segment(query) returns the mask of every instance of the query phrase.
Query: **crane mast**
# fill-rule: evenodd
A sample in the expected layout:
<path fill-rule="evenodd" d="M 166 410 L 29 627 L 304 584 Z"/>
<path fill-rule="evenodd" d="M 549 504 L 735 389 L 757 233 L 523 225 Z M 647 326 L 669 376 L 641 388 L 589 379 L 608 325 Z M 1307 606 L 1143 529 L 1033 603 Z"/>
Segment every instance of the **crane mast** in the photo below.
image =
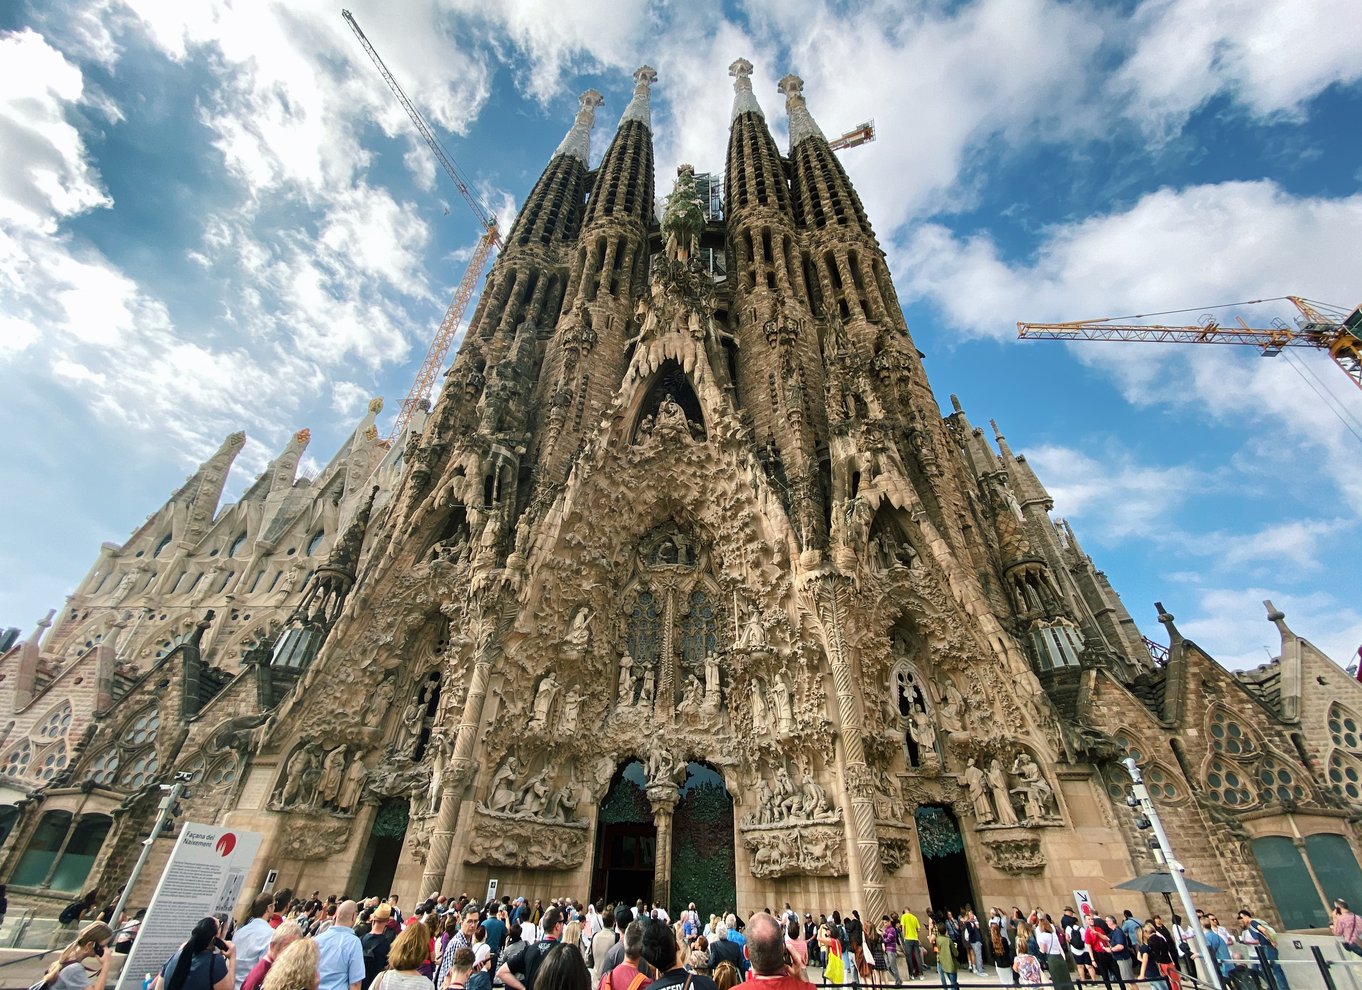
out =
<path fill-rule="evenodd" d="M 1158 342 L 1243 345 L 1257 346 L 1264 357 L 1276 356 L 1286 347 L 1307 347 L 1324 351 L 1358 388 L 1362 389 L 1362 306 L 1344 315 L 1345 311 L 1296 296 L 1283 297 L 1292 303 L 1300 313 L 1293 326 L 1278 318 L 1269 327 L 1252 327 L 1239 317 L 1233 325 L 1224 325 L 1207 314 L 1195 325 L 1132 324 L 1119 322 L 1112 317 L 1060 323 L 1017 323 L 1020 339 Z M 1250 300 L 1246 305 L 1277 300 Z"/>
<path fill-rule="evenodd" d="M 481 233 L 469 264 L 433 338 L 395 421 L 389 439 L 394 441 L 406 429 L 416 409 L 429 399 L 440 371 L 490 256 L 502 244 L 496 217 L 472 191 L 470 182 L 443 148 L 416 107 L 407 96 L 349 11 L 343 10 L 342 15 L 416 128 L 479 222 Z"/>

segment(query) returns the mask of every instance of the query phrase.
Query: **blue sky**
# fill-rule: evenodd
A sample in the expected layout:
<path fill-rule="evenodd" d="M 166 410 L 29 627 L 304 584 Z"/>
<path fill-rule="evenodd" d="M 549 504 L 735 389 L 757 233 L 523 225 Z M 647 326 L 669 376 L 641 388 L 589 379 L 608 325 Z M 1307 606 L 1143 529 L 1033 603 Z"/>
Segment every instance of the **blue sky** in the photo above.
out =
<path fill-rule="evenodd" d="M 723 3 L 422 0 L 351 3 L 355 17 L 487 202 L 509 220 L 572 119 L 578 92 L 593 85 L 605 95 L 593 154 L 598 158 L 631 92 L 630 72 L 643 61 L 655 65 L 654 132 L 661 189 L 679 162 L 721 168 L 732 92 L 726 66 L 740 55 L 756 64 L 755 88 L 780 141 L 786 125 L 774 82 L 789 70 L 802 75 L 811 111 L 829 135 L 874 117 L 879 140 L 842 154 L 886 251 L 912 330 L 943 408 L 955 392 L 976 425 L 992 419 L 1029 459 L 1147 634 L 1161 639 L 1151 602 L 1162 599 L 1186 634 L 1234 667 L 1261 663 L 1277 645 L 1259 602 L 1271 596 L 1296 629 L 1345 662 L 1362 642 L 1362 613 L 1354 597 L 1362 481 L 1362 395 L 1319 353 L 1268 360 L 1240 348 L 1016 342 L 1015 322 L 1173 310 L 1291 293 L 1350 307 L 1362 300 L 1357 245 L 1362 242 L 1361 9 L 1351 0 L 1296 0 L 1288 5 L 1208 0 Z M 464 266 L 478 229 L 331 3 L 209 0 L 193 3 L 99 0 L 57 5 L 19 2 L 0 9 L 0 244 L 0 626 L 29 627 L 78 583 L 104 540 L 122 541 L 231 430 L 250 437 L 228 485 L 234 497 L 302 425 L 314 431 L 305 469 L 317 469 L 380 394 L 393 416 Z M 1253 321 L 1281 314 L 1279 303 L 1243 311 Z"/>

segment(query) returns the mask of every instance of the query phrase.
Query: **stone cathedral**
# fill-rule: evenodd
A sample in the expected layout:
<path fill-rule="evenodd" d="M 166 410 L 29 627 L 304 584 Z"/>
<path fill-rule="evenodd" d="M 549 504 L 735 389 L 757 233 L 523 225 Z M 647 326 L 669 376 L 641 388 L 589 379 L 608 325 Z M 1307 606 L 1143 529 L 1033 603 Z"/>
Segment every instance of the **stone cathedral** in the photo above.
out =
<path fill-rule="evenodd" d="M 237 433 L 123 544 L 108 544 L 66 605 L 0 658 L 0 876 L 15 903 L 51 915 L 78 891 L 119 887 L 155 818 L 160 785 L 180 770 L 193 779 L 174 821 L 221 822 L 266 836 L 247 888 L 278 869 L 280 887 L 421 899 L 431 891 L 567 896 L 749 911 L 788 902 L 813 911 L 1040 904 L 1056 911 L 1083 889 L 1103 911 L 1141 905 L 1112 886 L 1159 863 L 1125 802 L 1124 756 L 1138 759 L 1190 875 L 1230 892 L 1205 898 L 1219 912 L 1246 904 L 1287 928 L 1319 925 L 1333 896 L 1362 899 L 1357 827 L 1362 808 L 1362 686 L 1268 610 L 1281 635 L 1281 656 L 1259 670 L 1232 675 L 1181 633 L 1160 606 L 1168 648 L 1144 639 L 1023 458 L 970 422 L 957 402 L 943 419 L 861 200 L 807 107 L 799 77 L 781 80 L 790 141 L 783 155 L 739 59 L 724 177 L 680 166 L 664 200 L 656 200 L 649 93 L 657 74 L 645 66 L 597 169 L 588 150 L 601 95 L 591 90 L 512 226 L 437 402 L 391 447 L 377 437 L 377 402 L 317 478 L 296 476 L 308 435 L 302 430 L 236 504 L 219 505 L 227 472 L 245 437 Z M 130 904 L 144 904 L 172 842 L 160 838 Z"/>

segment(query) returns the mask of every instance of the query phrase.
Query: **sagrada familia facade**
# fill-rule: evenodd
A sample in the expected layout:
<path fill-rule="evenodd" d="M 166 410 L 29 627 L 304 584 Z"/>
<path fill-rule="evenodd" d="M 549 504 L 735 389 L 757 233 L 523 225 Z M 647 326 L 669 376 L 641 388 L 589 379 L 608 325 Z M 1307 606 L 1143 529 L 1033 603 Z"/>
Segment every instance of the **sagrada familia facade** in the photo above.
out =
<path fill-rule="evenodd" d="M 173 772 L 193 775 L 176 821 L 219 822 L 265 834 L 248 889 L 277 869 L 279 887 L 364 894 L 481 893 L 493 878 L 503 892 L 751 910 L 788 901 L 812 910 L 1068 904 L 1083 890 L 1105 911 L 1133 903 L 1112 885 L 1158 865 L 1126 802 L 1125 756 L 1138 760 L 1189 874 L 1226 892 L 1206 899 L 1219 912 L 1244 904 L 1289 927 L 1319 924 L 1332 897 L 1362 898 L 1357 825 L 1362 809 L 1362 687 L 1268 610 L 1281 635 L 1281 657 L 1255 672 L 1230 674 L 1160 614 L 1170 646 L 1146 641 L 1023 457 L 972 424 L 957 402 L 943 419 L 861 200 L 806 106 L 799 77 L 782 79 L 790 148 L 781 154 L 739 59 L 721 206 L 716 179 L 682 166 L 657 218 L 647 66 L 597 168 L 588 167 L 598 93 L 591 91 L 511 228 L 437 403 L 390 446 L 374 430 L 377 403 L 319 477 L 295 477 L 309 435 L 302 430 L 236 504 L 219 505 L 226 475 L 245 438 L 236 433 L 122 545 L 108 544 L 63 608 L 0 657 L 0 872 L 12 902 L 49 915 L 85 888 L 113 892 L 128 874 Z M 160 838 L 130 904 L 144 904 L 172 842 Z"/>

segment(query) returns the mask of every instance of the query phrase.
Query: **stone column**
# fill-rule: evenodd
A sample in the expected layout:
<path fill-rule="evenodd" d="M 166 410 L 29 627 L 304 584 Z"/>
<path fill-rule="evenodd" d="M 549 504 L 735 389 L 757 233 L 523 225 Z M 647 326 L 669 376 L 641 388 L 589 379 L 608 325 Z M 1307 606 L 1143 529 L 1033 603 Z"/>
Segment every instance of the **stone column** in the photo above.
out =
<path fill-rule="evenodd" d="M 673 813 L 679 795 L 675 786 L 667 788 L 650 787 L 647 792 L 653 812 L 654 822 L 657 832 L 656 843 L 654 883 L 652 901 L 670 911 L 669 899 L 670 891 L 672 828 Z"/>
<path fill-rule="evenodd" d="M 860 875 L 864 899 L 860 906 L 868 918 L 878 918 L 888 911 L 877 835 L 873 798 L 874 785 L 866 762 L 861 719 L 843 632 L 845 604 L 842 598 L 849 587 L 849 580 L 830 572 L 820 572 L 807 577 L 804 590 L 814 601 L 822 636 L 833 674 L 845 762 L 845 778 L 850 808 L 848 816 L 850 838 L 849 863 L 853 877 Z"/>
<path fill-rule="evenodd" d="M 497 651 L 497 608 L 490 604 L 483 613 L 483 633 L 478 639 L 473 669 L 451 757 L 440 784 L 440 805 L 421 881 L 421 897 L 433 890 L 451 889 L 454 882 L 453 874 L 459 867 L 458 861 L 450 862 L 451 846 L 462 803 L 462 794 L 474 775 L 473 754 L 483 713 L 493 660 Z"/>

